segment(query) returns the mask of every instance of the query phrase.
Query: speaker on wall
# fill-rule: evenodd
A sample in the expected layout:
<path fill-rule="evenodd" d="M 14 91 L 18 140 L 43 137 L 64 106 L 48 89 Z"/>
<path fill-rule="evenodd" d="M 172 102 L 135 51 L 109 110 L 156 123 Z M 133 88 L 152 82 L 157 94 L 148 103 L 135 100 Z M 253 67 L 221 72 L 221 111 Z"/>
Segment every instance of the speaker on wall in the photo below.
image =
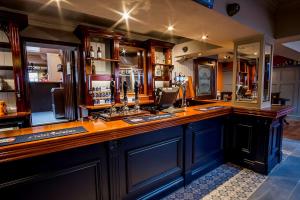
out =
<path fill-rule="evenodd" d="M 227 4 L 226 9 L 227 13 L 229 16 L 233 16 L 238 13 L 240 9 L 240 5 L 237 3 L 233 3 L 231 4 Z"/>

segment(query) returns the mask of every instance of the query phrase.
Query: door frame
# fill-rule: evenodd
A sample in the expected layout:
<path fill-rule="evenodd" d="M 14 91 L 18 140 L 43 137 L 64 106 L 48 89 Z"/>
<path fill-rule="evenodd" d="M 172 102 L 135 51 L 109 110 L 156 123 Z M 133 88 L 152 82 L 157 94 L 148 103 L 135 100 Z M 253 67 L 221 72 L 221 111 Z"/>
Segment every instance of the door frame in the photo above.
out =
<path fill-rule="evenodd" d="M 26 97 L 25 101 L 29 111 L 31 112 L 30 91 L 29 82 L 27 61 L 27 55 L 26 46 L 31 44 L 29 43 L 41 45 L 40 47 L 49 45 L 50 46 L 59 48 L 60 47 L 70 48 L 74 48 L 74 50 L 78 52 L 77 55 L 77 60 L 72 67 L 73 72 L 73 86 L 75 89 L 75 91 L 73 95 L 74 99 L 74 105 L 75 119 L 69 120 L 72 121 L 77 120 L 79 116 L 78 113 L 79 104 L 80 99 L 76 98 L 79 96 L 81 90 L 80 89 L 81 83 L 80 85 L 81 80 L 80 71 L 81 71 L 80 62 L 80 44 L 67 42 L 48 40 L 36 38 L 22 37 L 21 38 L 21 44 L 22 50 L 21 54 L 23 63 L 24 74 L 25 90 Z M 77 63 L 77 66 L 75 66 L 75 63 Z"/>

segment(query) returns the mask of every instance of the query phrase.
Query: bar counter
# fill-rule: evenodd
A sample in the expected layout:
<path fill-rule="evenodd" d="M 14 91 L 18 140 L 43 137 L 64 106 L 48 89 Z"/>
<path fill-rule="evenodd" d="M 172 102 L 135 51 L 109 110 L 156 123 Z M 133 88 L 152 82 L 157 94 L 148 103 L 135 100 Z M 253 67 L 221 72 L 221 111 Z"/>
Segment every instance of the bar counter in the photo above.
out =
<path fill-rule="evenodd" d="M 231 102 L 218 102 L 214 102 L 209 104 L 197 106 L 188 107 L 186 112 L 180 113 L 176 113 L 176 117 L 169 119 L 165 119 L 158 121 L 147 122 L 140 124 L 132 125 L 127 123 L 122 120 L 107 122 L 101 120 L 89 121 L 80 121 L 41 126 L 21 129 L 12 131 L 7 131 L 0 133 L 0 139 L 3 138 L 12 137 L 39 132 L 49 131 L 67 128 L 82 126 L 89 132 L 83 133 L 72 135 L 35 141 L 32 142 L 22 143 L 5 146 L 0 147 L 0 163 L 50 153 L 83 146 L 93 144 L 99 143 L 132 136 L 139 134 L 179 125 L 195 122 L 206 119 L 215 118 L 221 116 L 227 115 L 232 113 L 272 118 L 276 119 L 286 115 L 294 109 L 290 106 L 273 106 L 267 109 L 250 109 L 239 107 L 232 107 Z M 210 107 L 212 106 L 224 106 L 224 108 L 208 111 L 197 111 L 196 108 L 201 108 Z"/>
<path fill-rule="evenodd" d="M 37 200 L 42 198 L 48 200 L 57 200 L 70 199 L 74 200 L 91 199 L 108 199 L 113 200 L 128 199 L 158 199 L 185 185 L 217 167 L 225 162 L 231 162 L 248 168 L 260 173 L 267 174 L 282 160 L 281 146 L 283 125 L 283 118 L 294 108 L 287 106 L 277 106 L 267 109 L 249 109 L 234 107 L 229 102 L 205 102 L 209 104 L 188 107 L 186 112 L 176 113 L 175 117 L 132 125 L 121 120 L 106 122 L 101 120 L 64 123 L 3 132 L 0 135 L 0 139 L 62 129 L 83 126 L 87 132 L 17 144 L 13 144 L 0 147 L 0 193 L 13 199 L 26 199 Z M 214 110 L 204 111 L 194 110 L 214 106 L 223 106 Z"/>

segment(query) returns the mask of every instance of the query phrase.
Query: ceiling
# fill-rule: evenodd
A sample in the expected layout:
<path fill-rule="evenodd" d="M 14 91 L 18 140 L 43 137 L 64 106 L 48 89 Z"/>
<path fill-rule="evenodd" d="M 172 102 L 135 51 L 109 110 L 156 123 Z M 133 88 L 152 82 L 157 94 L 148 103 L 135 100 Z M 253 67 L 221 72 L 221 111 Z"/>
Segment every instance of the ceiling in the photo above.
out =
<path fill-rule="evenodd" d="M 96 1 L 94 0 L 60 0 L 59 6 L 61 9 L 59 12 L 57 1 L 41 0 L 16 0 L 12 1 L 0 0 L 4 7 L 11 8 L 27 12 L 29 15 L 29 19 L 36 20 L 33 15 L 46 15 L 59 17 L 55 24 L 63 24 L 67 20 L 93 24 L 120 29 L 128 30 L 125 21 L 121 19 L 120 23 L 116 24 L 122 17 L 120 14 L 124 9 L 130 12 L 131 19 L 129 19 L 129 30 L 134 33 L 139 33 L 139 34 L 165 38 L 165 39 L 174 37 L 178 39 L 186 38 L 200 40 L 203 34 L 207 34 L 208 38 L 207 42 L 223 47 L 232 48 L 232 41 L 240 38 L 258 34 L 255 30 L 248 27 L 240 23 L 213 10 L 200 5 L 191 0 L 184 1 L 180 0 L 111 0 L 107 1 L 101 0 Z M 167 31 L 167 25 L 174 25 L 174 29 L 173 34 Z"/>
<path fill-rule="evenodd" d="M 3 8 L 16 10 L 29 15 L 29 24 L 39 26 L 69 31 L 73 31 L 78 24 L 91 24 L 104 27 L 109 27 L 124 32 L 127 36 L 142 40 L 148 38 L 154 38 L 177 43 L 187 42 L 191 39 L 196 40 L 201 40 L 202 35 L 207 34 L 209 38 L 204 41 L 222 47 L 223 52 L 233 51 L 233 41 L 242 38 L 248 37 L 260 33 L 255 28 L 251 28 L 224 14 L 200 5 L 191 0 L 83 0 L 59 0 L 58 4 L 56 0 L 0 0 L 0 4 Z M 300 0 L 257 0 L 257 2 L 264 4 L 274 17 L 278 11 L 283 12 L 300 3 Z M 279 42 L 276 41 L 280 53 L 285 51 L 288 56 L 293 54 L 300 59 L 300 56 L 292 50 L 282 46 Z M 125 10 L 130 12 L 129 26 L 126 26 L 125 20 L 121 20 L 121 13 Z M 170 32 L 166 30 L 168 25 L 174 25 L 174 31 Z M 219 5 L 221 0 L 215 0 L 216 6 Z M 232 1 L 223 0 L 229 3 Z M 243 2 L 239 0 L 236 2 Z"/>

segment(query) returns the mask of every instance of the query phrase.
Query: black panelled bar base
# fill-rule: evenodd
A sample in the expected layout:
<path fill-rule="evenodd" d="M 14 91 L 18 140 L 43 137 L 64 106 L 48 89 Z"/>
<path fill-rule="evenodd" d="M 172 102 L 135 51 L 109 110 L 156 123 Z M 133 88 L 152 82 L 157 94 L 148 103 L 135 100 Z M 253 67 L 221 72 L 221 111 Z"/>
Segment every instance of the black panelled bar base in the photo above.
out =
<path fill-rule="evenodd" d="M 120 139 L 59 152 L 0 164 L 0 196 L 12 200 L 26 199 L 35 200 L 64 200 L 69 199 L 78 200 L 158 199 L 187 184 L 218 166 L 226 161 L 232 161 L 262 173 L 268 173 L 273 166 L 281 160 L 282 119 L 273 120 L 260 117 L 249 117 L 237 115 L 226 115 L 222 117 L 217 117 L 187 124 L 167 128 Z"/>

